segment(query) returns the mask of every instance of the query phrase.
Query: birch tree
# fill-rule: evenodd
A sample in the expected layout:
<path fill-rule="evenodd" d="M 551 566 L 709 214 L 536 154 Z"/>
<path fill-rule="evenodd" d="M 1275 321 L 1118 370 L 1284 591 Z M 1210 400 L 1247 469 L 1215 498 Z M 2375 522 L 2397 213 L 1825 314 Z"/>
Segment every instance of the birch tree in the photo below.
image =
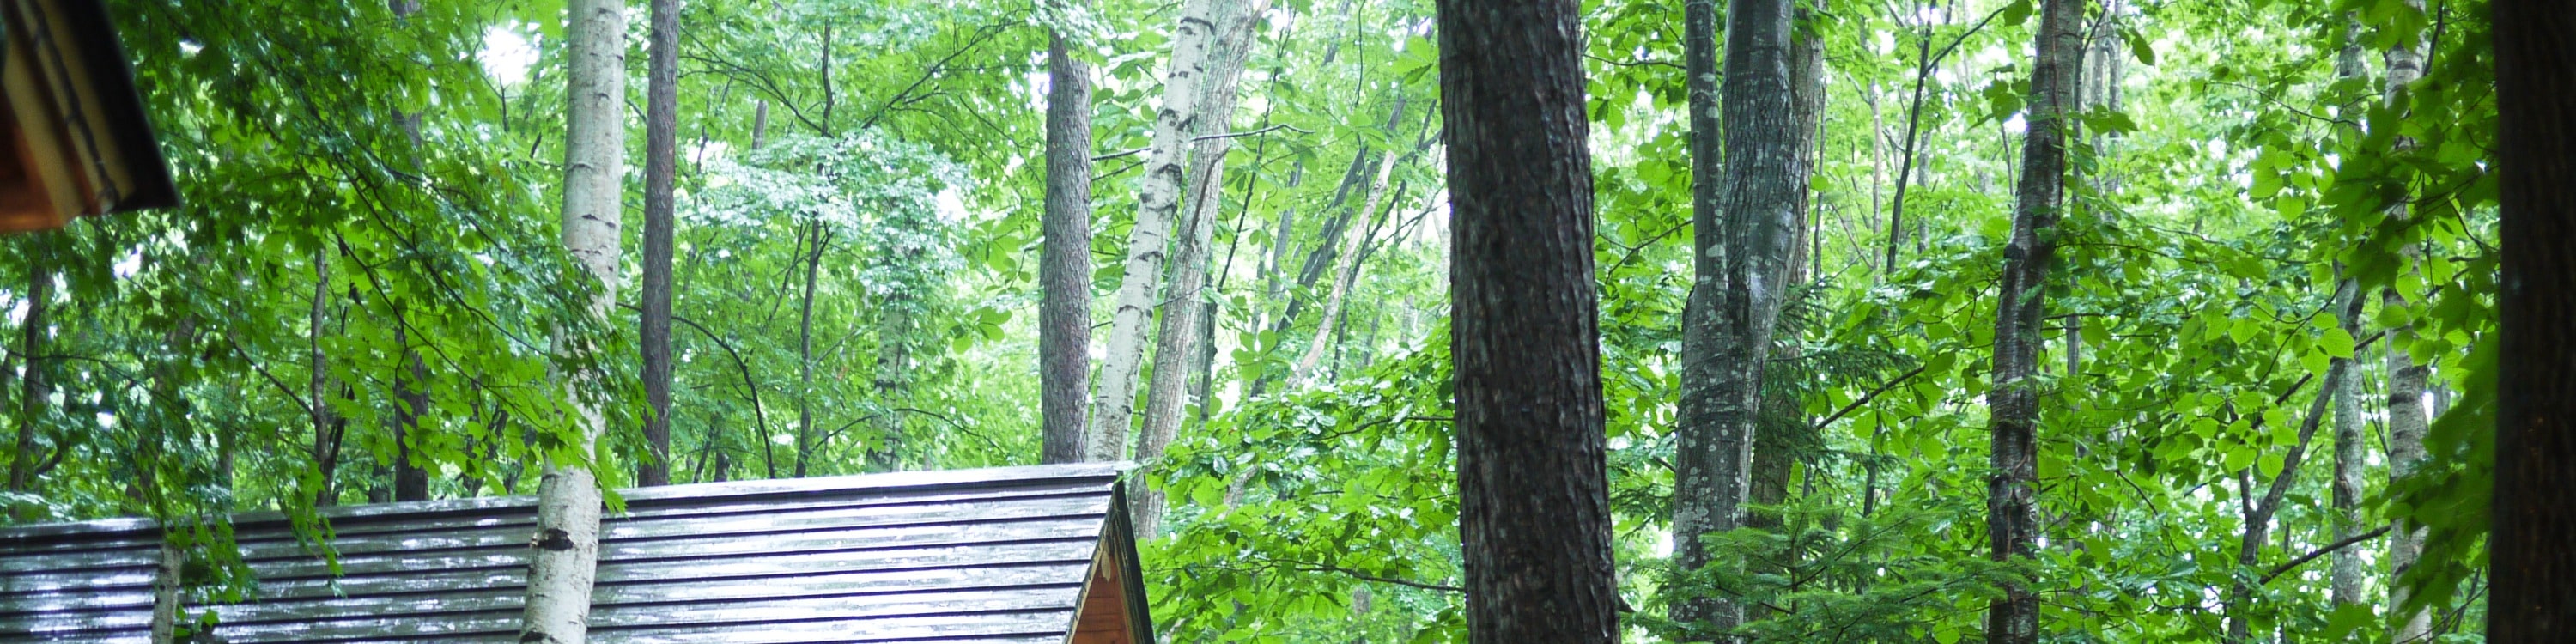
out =
<path fill-rule="evenodd" d="M 1217 4 L 1236 0 L 1185 0 L 1172 37 L 1173 46 L 1160 104 L 1155 112 L 1152 139 L 1138 193 L 1139 205 L 1129 239 L 1122 280 L 1114 300 L 1111 327 L 1094 398 L 1090 460 L 1115 461 L 1129 458 L 1129 436 L 1134 422 L 1136 392 L 1153 315 L 1161 289 L 1171 226 L 1179 207 L 1186 160 L 1186 135 L 1196 124 L 1201 81 L 1207 76 L 1207 53 L 1214 35 Z"/>
<path fill-rule="evenodd" d="M 2429 419 L 2424 400 L 2430 373 L 2429 365 L 2417 364 L 2409 352 L 2415 338 L 2411 324 L 2388 329 L 2383 347 L 2388 432 L 2386 437 L 2391 482 L 2408 476 L 2426 457 L 2425 440 Z M 2405 611 L 2402 607 L 2408 603 L 2407 586 L 2397 581 L 2410 568 L 2423 550 L 2424 530 L 2401 518 L 2393 520 L 2388 551 L 2391 637 L 2397 642 L 2415 642 L 2427 638 L 2433 625 L 2428 611 Z M 2383 52 L 2385 71 L 2382 100 L 2391 105 L 2401 105 L 2407 88 L 2424 74 L 2423 54 L 2412 41 Z M 2381 289 L 2381 307 L 2403 309 L 2408 303 L 2394 287 Z M 2408 219 L 2409 205 L 2402 199 L 2386 206 L 2389 219 L 2401 221 Z M 2398 153 L 2415 145 L 2402 134 L 2392 141 Z M 2420 11 L 2421 0 L 2408 0 L 2409 5 Z"/>
<path fill-rule="evenodd" d="M 1178 433 L 1190 395 L 1187 385 L 1208 326 L 1206 286 L 1212 257 L 1215 220 L 1221 215 L 1226 159 L 1234 138 L 1227 135 L 1236 105 L 1239 80 L 1254 43 L 1255 29 L 1269 5 L 1268 0 L 1251 0 L 1247 3 L 1227 3 L 1216 18 L 1218 29 L 1210 51 L 1211 69 L 1198 100 L 1202 113 L 1192 132 L 1191 170 L 1187 178 L 1184 233 L 1170 268 L 1170 286 L 1157 336 L 1142 437 L 1135 456 L 1138 462 L 1151 462 L 1161 457 Z M 1134 525 L 1139 536 L 1151 536 L 1157 530 L 1165 501 L 1161 492 L 1135 484 Z"/>
<path fill-rule="evenodd" d="M 620 284 L 621 177 L 623 169 L 624 41 L 626 27 L 622 3 L 605 0 L 574 0 L 567 6 L 568 28 L 567 122 L 563 187 L 562 237 L 566 250 L 598 283 L 583 311 L 594 319 L 604 319 Z M 531 555 L 521 641 L 546 644 L 579 644 L 585 641 L 599 545 L 602 494 L 588 465 L 603 429 L 603 417 L 586 390 L 605 385 L 602 374 L 561 373 L 572 423 L 572 451 L 548 459 L 539 491 L 538 525 L 529 542 Z M 557 331 L 554 343 L 558 352 L 575 353 L 587 350 L 592 342 Z"/>

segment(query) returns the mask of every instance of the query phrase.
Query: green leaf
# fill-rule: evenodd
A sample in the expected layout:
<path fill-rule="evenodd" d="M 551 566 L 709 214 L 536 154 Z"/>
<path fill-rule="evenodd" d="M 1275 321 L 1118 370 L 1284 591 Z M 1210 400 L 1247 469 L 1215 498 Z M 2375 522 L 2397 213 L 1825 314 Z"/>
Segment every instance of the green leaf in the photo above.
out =
<path fill-rule="evenodd" d="M 2150 66 L 2156 66 L 2156 58 L 2151 44 L 2143 35 L 2133 30 L 2124 29 L 2121 33 L 2128 44 L 2132 52 L 2141 63 Z"/>
<path fill-rule="evenodd" d="M 2033 6 L 2030 0 L 2017 0 L 2001 10 L 2001 19 L 2005 25 L 2017 27 L 2025 23 L 2033 12 Z"/>
<path fill-rule="evenodd" d="M 2355 357 L 2356 341 L 2351 334 L 2340 327 L 2326 329 L 2319 339 L 2318 346 L 2328 355 L 2334 358 L 2351 359 Z"/>

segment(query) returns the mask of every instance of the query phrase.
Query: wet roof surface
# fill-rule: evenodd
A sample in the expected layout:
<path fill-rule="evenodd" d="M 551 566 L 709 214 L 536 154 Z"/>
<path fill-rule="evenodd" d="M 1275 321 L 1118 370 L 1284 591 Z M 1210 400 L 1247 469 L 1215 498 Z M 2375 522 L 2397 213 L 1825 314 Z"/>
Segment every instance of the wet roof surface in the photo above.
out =
<path fill-rule="evenodd" d="M 1063 644 L 1110 521 L 1118 467 L 1104 463 L 671 486 L 626 492 L 627 513 L 605 519 L 590 638 L 597 643 L 722 642 L 730 643 L 917 642 L 1009 644 Z M 515 642 L 521 615 L 529 538 L 535 522 L 534 498 L 521 496 L 373 505 L 328 510 L 343 573 L 335 579 L 324 559 L 297 543 L 290 527 L 274 512 L 237 517 L 237 543 L 260 583 L 256 601 L 211 607 L 222 619 L 215 632 L 231 642 Z M 159 534 L 147 520 L 124 519 L 0 529 L 0 642 L 148 642 Z"/>

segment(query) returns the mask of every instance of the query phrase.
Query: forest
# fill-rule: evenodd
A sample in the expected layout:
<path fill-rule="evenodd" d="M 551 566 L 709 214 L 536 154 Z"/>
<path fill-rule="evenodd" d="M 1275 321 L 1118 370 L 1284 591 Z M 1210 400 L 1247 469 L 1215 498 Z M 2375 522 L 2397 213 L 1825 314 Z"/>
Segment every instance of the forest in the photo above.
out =
<path fill-rule="evenodd" d="M 2565 9 L 2526 0 L 739 0 L 105 0 L 185 205 L 0 239 L 0 415 L 9 525 L 147 516 L 192 563 L 185 596 L 209 604 L 250 593 L 227 523 L 239 511 L 283 511 L 308 535 L 329 535 L 326 507 L 539 494 L 546 525 L 583 539 L 637 486 L 1123 460 L 1158 641 L 1292 643 L 1587 642 L 2546 642 L 2576 629 L 2528 592 L 2556 583 L 2556 608 L 2576 608 L 2567 476 L 2534 474 L 2576 456 L 2576 316 L 2567 200 L 2515 224 L 2517 193 L 2568 179 L 2567 102 L 2516 115 L 2509 71 L 2551 77 L 2521 98 L 2571 90 Z M 578 643 L 580 607 L 531 598 L 528 629 L 567 619 Z M 532 580 L 587 566 L 578 548 L 534 556 Z"/>

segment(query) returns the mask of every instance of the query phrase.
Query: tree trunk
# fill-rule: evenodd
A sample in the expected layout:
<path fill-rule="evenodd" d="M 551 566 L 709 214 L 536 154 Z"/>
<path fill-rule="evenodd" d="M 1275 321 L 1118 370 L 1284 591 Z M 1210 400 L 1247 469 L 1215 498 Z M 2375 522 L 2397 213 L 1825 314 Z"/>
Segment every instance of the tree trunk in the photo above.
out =
<path fill-rule="evenodd" d="M 1370 148 L 1363 142 L 1330 201 L 1321 210 L 1339 212 L 1321 226 L 1313 249 L 1308 253 L 1297 274 L 1293 289 L 1284 291 L 1286 302 L 1280 314 L 1270 322 L 1268 329 L 1277 337 L 1285 337 L 1292 329 L 1309 303 L 1307 295 L 1341 256 L 1342 240 L 1354 219 L 1367 214 L 1367 210 L 1358 208 L 1342 209 L 1354 189 L 1366 190 L 1373 194 L 1382 187 L 1383 175 L 1366 172 L 1371 165 L 1399 165 L 1425 150 L 1430 143 L 1428 127 L 1430 114 L 1426 112 L 1424 129 L 1414 151 L 1402 160 L 1387 161 L 1382 157 L 1372 157 Z M 1293 363 L 1290 370 L 1265 369 L 1251 382 L 1250 394 L 1256 396 L 1266 391 L 1271 384 L 1285 379 L 1293 373 Z M 1408 102 L 1400 92 L 1394 100 L 1385 129 L 1391 139 L 1400 126 Z M 1278 275 L 1272 274 L 1270 292 L 1274 300 L 1283 294 Z M 1278 244 L 1283 244 L 1292 230 L 1285 225 L 1290 221 L 1282 218 Z M 1374 178 L 1380 182 L 1363 184 Z"/>
<path fill-rule="evenodd" d="M 1693 286 L 1686 301 L 1682 322 L 1683 340 L 1672 526 L 1676 574 L 1688 574 L 1706 567 L 1712 561 L 1699 536 L 1735 528 L 1734 507 L 1742 497 L 1742 478 L 1727 469 L 1741 471 L 1749 444 L 1721 445 L 1712 409 L 1718 338 L 1712 298 L 1723 287 L 1722 234 L 1718 205 L 1724 174 L 1718 89 L 1717 40 L 1718 0 L 1686 0 L 1684 18 L 1684 45 L 1692 164 Z M 1719 615 L 1741 613 L 1722 598 L 1693 596 L 1672 602 L 1669 617 L 1697 636 L 1703 623 L 1730 628 L 1734 622 Z"/>
<path fill-rule="evenodd" d="M 813 377 L 812 322 L 820 260 L 830 245 L 832 234 L 818 221 L 807 223 L 805 237 L 812 239 L 811 251 L 804 258 L 806 268 L 799 311 L 798 344 L 799 371 L 798 422 L 795 453 L 792 470 L 794 477 L 801 478 L 808 476 L 809 463 L 814 451 L 820 448 L 821 435 L 815 425 L 812 411 Z"/>
<path fill-rule="evenodd" d="M 2076 106 L 2073 95 L 2081 68 L 2083 0 L 2045 0 L 2035 44 L 2036 60 L 2027 104 L 2028 119 L 2011 236 L 2005 248 L 1993 344 L 1992 388 L 1989 394 L 1991 443 L 1987 503 L 1990 558 L 2000 563 L 2031 557 L 2038 533 L 2036 485 L 2038 390 L 2032 379 L 2039 359 L 2046 310 L 2044 292 L 2056 247 L 2054 228 L 2064 206 L 2065 148 L 2074 123 L 2066 117 Z M 1986 638 L 1992 644 L 2031 644 L 2038 640 L 2039 597 L 2027 584 L 2006 583 L 2003 596 L 1989 605 Z"/>
<path fill-rule="evenodd" d="M 346 422 L 331 405 L 329 398 L 332 391 L 339 388 L 329 370 L 329 356 L 322 343 L 331 294 L 328 250 L 318 249 L 314 252 L 315 285 L 311 298 L 308 322 L 310 360 L 309 401 L 314 437 L 310 455 L 320 482 L 314 501 L 315 507 L 329 507 L 337 504 L 336 472 Z"/>
<path fill-rule="evenodd" d="M 2233 643 L 2247 642 L 2251 635 L 2250 614 L 2256 580 L 2248 577 L 2258 564 L 2261 549 L 2271 529 L 2271 523 L 2296 476 L 2322 418 L 2343 387 L 2355 360 L 2345 358 L 2332 358 L 2317 395 L 2307 410 L 2295 442 L 2264 494 L 2246 515 L 2236 561 L 2241 574 L 2235 575 L 2224 608 L 2227 614 L 2226 641 Z M 2347 324 L 2358 319 L 2361 311 L 2359 298 L 2346 299 L 2342 297 L 2348 289 L 2340 289 L 2335 302 L 2340 305 L 2338 318 Z M 2258 416 L 2254 427 L 2261 428 Z"/>
<path fill-rule="evenodd" d="M 648 55 L 647 129 L 645 181 L 641 308 L 639 323 L 643 385 L 648 406 L 642 427 L 648 453 L 637 459 L 636 485 L 650 487 L 670 484 L 671 465 L 670 409 L 673 374 L 671 343 L 675 203 L 679 8 L 677 0 L 650 0 L 651 28 Z"/>
<path fill-rule="evenodd" d="M 1216 217 L 1221 216 L 1225 163 L 1233 139 L 1220 137 L 1197 140 L 1192 150 L 1184 233 L 1170 270 L 1170 292 L 1165 298 L 1148 392 L 1143 434 L 1135 459 L 1147 464 L 1159 458 L 1176 436 L 1189 400 L 1188 387 L 1202 327 L 1213 322 L 1204 315 Z M 1249 4 L 1228 3 L 1215 18 L 1218 29 L 1209 53 L 1210 71 L 1198 100 L 1202 113 L 1191 133 L 1194 139 L 1223 134 L 1229 130 L 1241 72 L 1251 50 L 1259 17 L 1268 10 L 1269 0 L 1250 0 Z M 1134 531 L 1140 539 L 1155 536 L 1165 503 L 1164 495 L 1144 484 L 1141 478 L 1131 483 Z"/>
<path fill-rule="evenodd" d="M 1709 97 L 1707 71 L 1692 75 L 1700 87 L 1693 94 L 1695 282 L 1684 316 L 1685 350 L 1679 430 L 1683 456 L 1677 461 L 1675 514 L 1677 563 L 1684 571 L 1698 571 L 1714 562 L 1700 541 L 1703 536 L 1741 527 L 1758 432 L 1764 368 L 1783 295 L 1807 182 L 1792 85 L 1792 3 L 1788 0 L 1732 0 L 1727 10 L 1722 96 Z M 1724 596 L 1691 597 L 1675 603 L 1674 620 L 1691 626 L 1691 641 L 1728 641 L 1744 615 L 1740 606 Z M 1714 2 L 1704 0 L 1686 5 L 1685 31 L 1712 37 Z M 1713 70 L 1714 43 L 1686 36 L 1686 66 Z M 1724 122 L 1709 126 L 1709 110 Z M 1722 136 L 1722 152 L 1711 139 Z"/>
<path fill-rule="evenodd" d="M 2349 539 L 2364 532 L 2360 507 L 2365 491 L 2363 473 L 2369 465 L 2365 460 L 2365 418 L 2362 404 L 2361 373 L 2348 373 L 2335 395 L 2335 466 L 2332 483 L 2333 534 L 2338 541 Z M 2365 574 L 2360 549 L 2348 547 L 2335 550 L 2330 559 L 2330 598 L 2336 608 L 2347 606 L 2367 606 L 2371 600 L 2364 594 Z M 2338 55 L 2337 74 L 2338 78 L 2357 79 L 2367 73 L 2362 57 L 2362 50 L 2355 25 L 2346 28 L 2351 41 Z M 2361 302 L 2356 283 L 2348 279 L 2339 284 L 2337 298 Z M 2347 318 L 2340 322 L 2348 334 L 2358 338 L 2362 332 L 2357 318 Z"/>
<path fill-rule="evenodd" d="M 1815 254 L 1807 251 L 1810 192 L 1806 185 L 1806 171 L 1814 166 L 1815 152 L 1813 145 L 1825 96 L 1823 86 L 1824 64 L 1822 40 L 1808 30 L 1795 32 L 1790 65 L 1792 103 L 1791 107 L 1793 147 L 1801 158 L 1794 178 L 1799 183 L 1790 231 L 1792 253 L 1784 274 L 1783 286 L 1809 284 Z M 1754 433 L 1747 502 L 1757 506 L 1777 506 L 1787 501 L 1796 463 L 1804 459 L 1820 440 L 1793 388 L 1766 385 L 1760 394 L 1764 399 L 1759 422 L 1763 429 Z M 1785 517 L 1777 511 L 1752 510 L 1744 514 L 1746 526 L 1767 530 L 1787 528 Z M 1797 564 L 1798 552 L 1793 548 L 1780 552 L 1760 569 L 1767 574 L 1781 574 Z M 1796 24 L 1809 25 L 1812 2 L 1798 2 Z M 1756 621 L 1770 615 L 1759 607 L 1746 607 L 1745 622 Z M 1789 352 L 1765 363 L 1799 359 L 1794 342 L 1785 347 Z M 1808 487 L 1815 485 L 1816 470 L 1809 469 Z"/>
<path fill-rule="evenodd" d="M 1206 73 L 1206 55 L 1215 27 L 1216 4 L 1233 0 L 1185 0 L 1172 38 L 1173 48 L 1162 100 L 1155 117 L 1152 137 L 1120 286 L 1115 299 L 1111 332 L 1098 384 L 1090 460 L 1115 461 L 1129 458 L 1129 434 L 1133 424 L 1137 382 L 1143 363 L 1146 338 L 1163 275 L 1169 231 L 1178 210 L 1184 170 L 1185 134 L 1195 127 L 1200 80 Z"/>
<path fill-rule="evenodd" d="M 50 329 L 49 313 L 54 274 L 47 263 L 55 261 L 53 254 L 42 250 L 52 242 L 53 233 L 38 233 L 22 240 L 23 248 L 35 248 L 27 280 L 27 310 L 22 321 L 20 353 L 26 360 L 20 386 L 20 413 L 8 484 L 11 492 L 34 493 L 45 459 L 39 457 L 37 439 L 45 420 L 50 394 L 48 376 L 52 361 L 45 357 Z M 13 513 L 18 521 L 29 521 L 43 515 L 34 508 L 18 506 Z"/>
<path fill-rule="evenodd" d="M 1377 233 L 1391 215 L 1394 205 L 1386 202 L 1392 172 L 1399 162 L 1399 157 L 1391 153 L 1383 157 L 1370 188 L 1357 213 L 1359 217 L 1366 218 L 1368 225 L 1361 236 L 1353 242 L 1355 249 L 1335 280 L 1317 323 L 1314 336 L 1301 357 L 1294 365 L 1289 376 L 1292 385 L 1302 384 L 1314 375 L 1329 349 L 1336 324 L 1364 265 Z M 1403 192 L 1399 188 L 1396 200 L 1401 201 Z M 1389 212 L 1380 212 L 1381 203 Z"/>
<path fill-rule="evenodd" d="M 1620 639 L 1607 488 L 1593 252 L 1594 215 L 1577 2 L 1563 0 L 1499 3 L 1441 0 L 1437 4 L 1441 91 L 1453 207 L 1451 281 L 1460 529 L 1470 643 L 1606 644 Z"/>
<path fill-rule="evenodd" d="M 1042 459 L 1045 464 L 1085 461 L 1089 447 L 1085 428 L 1091 364 L 1088 352 L 1092 319 L 1091 199 L 1091 90 L 1088 66 L 1070 53 L 1062 33 L 1052 34 L 1048 54 L 1050 89 L 1046 119 L 1047 189 L 1044 204 L 1040 278 L 1042 293 L 1039 346 L 1041 379 Z"/>
<path fill-rule="evenodd" d="M 881 413 L 877 418 L 877 429 L 881 439 L 868 453 L 869 466 L 875 471 L 892 471 L 900 466 L 900 446 L 904 439 L 904 419 L 899 410 L 906 406 L 912 378 L 912 353 L 920 295 L 911 289 L 919 286 L 897 287 L 886 295 L 880 306 L 877 367 L 873 384 Z M 921 266 L 921 252 L 918 247 L 909 246 L 898 252 L 897 266 Z"/>
<path fill-rule="evenodd" d="M 2367 464 L 2363 459 L 2365 445 L 2359 373 L 2347 370 L 2334 392 L 2334 450 L 2335 466 L 2332 483 L 2333 535 L 2339 541 L 2352 538 L 2364 532 L 2359 508 L 2364 492 L 2362 473 Z M 2336 549 L 2330 561 L 2330 596 L 2336 606 L 2367 605 L 2369 600 L 2363 593 L 2363 563 L 2357 548 Z M 2357 287 L 2351 280 L 2344 280 L 2338 290 L 2337 300 L 2347 302 L 2339 325 L 2347 334 L 2357 337 L 2360 329 L 2358 315 L 2361 302 Z"/>
<path fill-rule="evenodd" d="M 2499 310 L 2502 359 L 2499 374 L 2496 478 L 2490 542 L 2492 573 L 2487 636 L 2500 643 L 2576 641 L 2576 480 L 2566 464 L 2576 461 L 2576 201 L 2570 194 L 2576 174 L 2576 60 L 2567 43 L 2576 42 L 2576 20 L 2562 4 L 2529 0 L 2498 0 L 2492 4 L 2501 146 L 2497 155 L 2503 240 Z"/>
<path fill-rule="evenodd" d="M 2430 367 L 2414 364 L 2408 352 L 2414 336 L 2411 325 L 2389 329 L 2384 339 L 2387 350 L 2388 444 L 2391 480 L 2404 477 L 2426 456 L 2424 438 L 2429 425 L 2424 398 Z M 2429 612 L 2402 613 L 2407 597 L 2405 587 L 2396 580 L 2411 567 L 2421 551 L 2424 535 L 2422 528 L 2399 519 L 2392 526 L 2389 549 L 2390 569 L 2390 619 L 2393 641 L 2402 643 L 2421 641 L 2430 636 L 2432 621 Z M 2387 72 L 2382 90 L 2386 100 L 2394 104 L 2404 89 L 2423 75 L 2423 55 L 2410 47 L 2398 47 L 2383 54 Z M 2388 206 L 2389 218 L 2402 220 L 2409 217 L 2407 202 L 2401 200 Z M 2383 306 L 2405 306 L 2404 298 L 2393 289 L 2382 289 Z M 2393 143 L 2401 150 L 2413 147 L 2413 140 L 2400 136 Z M 2409 4 L 2420 10 L 2421 0 L 2409 0 Z"/>
<path fill-rule="evenodd" d="M 599 0 L 572 0 L 567 9 L 569 46 L 562 235 L 567 252 L 599 282 L 585 313 L 605 321 L 621 281 L 619 270 L 623 152 L 625 22 L 622 3 Z M 540 487 L 537 529 L 531 539 L 532 554 L 520 642 L 534 644 L 578 644 L 585 641 L 597 556 L 602 497 L 593 473 L 580 460 L 559 464 L 549 457 Z M 584 457 L 595 452 L 604 418 L 586 394 L 606 388 L 604 373 L 560 373 L 572 411 L 573 447 Z M 576 354 L 591 351 L 598 343 L 557 330 L 555 340 L 557 352 Z"/>
<path fill-rule="evenodd" d="M 402 356 L 394 374 L 395 406 L 392 421 L 395 456 L 392 486 L 395 501 L 424 501 L 430 499 L 428 473 L 422 465 L 414 462 L 414 445 L 422 440 L 421 420 L 427 410 L 426 369 L 416 349 L 411 346 L 402 308 L 398 306 L 395 312 L 395 343 L 402 348 Z"/>

